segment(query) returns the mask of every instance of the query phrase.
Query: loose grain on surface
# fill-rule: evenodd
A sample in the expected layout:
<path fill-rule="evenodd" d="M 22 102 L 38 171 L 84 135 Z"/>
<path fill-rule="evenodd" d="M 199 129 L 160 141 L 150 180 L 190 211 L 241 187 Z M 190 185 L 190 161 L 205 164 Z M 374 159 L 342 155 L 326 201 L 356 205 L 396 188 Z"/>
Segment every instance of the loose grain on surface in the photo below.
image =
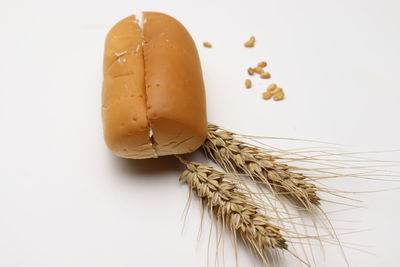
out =
<path fill-rule="evenodd" d="M 261 73 L 260 77 L 264 79 L 269 79 L 271 76 L 272 75 L 268 72 L 265 72 Z"/>
<path fill-rule="evenodd" d="M 250 88 L 252 87 L 252 83 L 251 80 L 247 79 L 245 81 L 245 87 L 249 89 Z"/>
<path fill-rule="evenodd" d="M 212 48 L 212 44 L 211 43 L 206 41 L 207 42 L 203 42 L 203 46 L 207 48 Z"/>
<path fill-rule="evenodd" d="M 254 36 L 251 36 L 249 40 L 244 43 L 244 46 L 248 48 L 254 47 L 256 40 Z"/>

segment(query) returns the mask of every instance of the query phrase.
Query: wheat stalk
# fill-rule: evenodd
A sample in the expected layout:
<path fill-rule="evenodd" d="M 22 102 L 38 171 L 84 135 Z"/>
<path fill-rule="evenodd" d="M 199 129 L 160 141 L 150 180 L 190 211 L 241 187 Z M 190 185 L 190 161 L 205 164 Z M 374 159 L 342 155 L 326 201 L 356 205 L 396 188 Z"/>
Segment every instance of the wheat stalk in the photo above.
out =
<path fill-rule="evenodd" d="M 294 172 L 288 165 L 276 162 L 276 158 L 265 153 L 255 146 L 251 146 L 237 139 L 234 133 L 224 130 L 214 124 L 208 124 L 208 135 L 203 147 L 207 154 L 219 165 L 227 171 L 234 172 L 241 172 L 247 175 L 253 179 L 265 185 L 270 189 L 280 194 L 284 195 L 290 199 L 302 204 L 305 208 L 310 208 L 314 205 L 318 206 L 320 203 L 320 199 L 317 194 L 318 188 L 308 180 L 306 176 L 300 173 Z"/>
<path fill-rule="evenodd" d="M 180 178 L 180 181 L 188 184 L 190 189 L 196 192 L 199 198 L 209 207 L 217 221 L 224 223 L 232 232 L 235 238 L 238 233 L 246 245 L 262 259 L 267 266 L 267 261 L 268 249 L 277 248 L 287 250 L 288 248 L 286 241 L 280 232 L 280 228 L 270 223 L 272 219 L 262 212 L 262 207 L 249 198 L 243 191 L 246 189 L 241 188 L 230 179 L 228 174 L 220 172 L 209 166 L 199 163 L 186 161 L 182 157 L 176 156 L 186 167 Z"/>

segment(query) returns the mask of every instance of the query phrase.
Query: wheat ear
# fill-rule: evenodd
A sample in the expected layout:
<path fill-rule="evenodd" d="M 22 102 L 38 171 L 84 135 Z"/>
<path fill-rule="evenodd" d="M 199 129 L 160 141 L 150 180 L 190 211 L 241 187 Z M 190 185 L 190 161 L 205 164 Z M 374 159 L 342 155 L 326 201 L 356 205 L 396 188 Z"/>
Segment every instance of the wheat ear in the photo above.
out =
<path fill-rule="evenodd" d="M 274 156 L 267 154 L 254 146 L 251 146 L 237 139 L 234 133 L 224 130 L 214 124 L 209 124 L 207 137 L 203 147 L 207 154 L 219 165 L 227 171 L 234 172 L 241 172 L 247 175 L 253 179 L 265 185 L 270 189 L 291 199 L 307 208 L 311 208 L 314 205 L 318 206 L 320 203 L 320 199 L 317 193 L 318 188 L 314 184 L 309 181 L 305 175 L 292 171 L 288 165 L 276 162 L 276 158 Z"/>
<path fill-rule="evenodd" d="M 197 193 L 198 197 L 207 205 L 217 221 L 225 224 L 235 237 L 239 235 L 247 246 L 261 258 L 267 266 L 267 261 L 268 249 L 277 248 L 287 250 L 288 248 L 286 241 L 280 232 L 280 228 L 271 224 L 271 218 L 262 212 L 262 207 L 250 199 L 242 190 L 239 186 L 231 181 L 227 174 L 220 172 L 209 166 L 199 163 L 186 161 L 181 156 L 176 156 L 186 167 L 180 178 L 180 181 L 188 184 L 190 189 Z"/>

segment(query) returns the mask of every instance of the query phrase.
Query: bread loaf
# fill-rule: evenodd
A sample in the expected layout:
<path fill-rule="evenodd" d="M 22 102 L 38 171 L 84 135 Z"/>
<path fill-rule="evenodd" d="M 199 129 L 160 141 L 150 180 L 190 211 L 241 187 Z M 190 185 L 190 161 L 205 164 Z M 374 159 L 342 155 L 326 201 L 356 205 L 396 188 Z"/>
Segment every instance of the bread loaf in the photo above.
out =
<path fill-rule="evenodd" d="M 102 111 L 105 141 L 112 152 L 120 157 L 138 159 L 193 152 L 204 142 L 207 132 L 207 126 L 205 92 L 200 62 L 197 50 L 193 40 L 183 25 L 173 18 L 165 14 L 153 12 L 144 12 L 141 21 L 134 16 L 130 16 L 117 23 L 109 32 L 106 38 L 104 58 L 103 106 Z"/>

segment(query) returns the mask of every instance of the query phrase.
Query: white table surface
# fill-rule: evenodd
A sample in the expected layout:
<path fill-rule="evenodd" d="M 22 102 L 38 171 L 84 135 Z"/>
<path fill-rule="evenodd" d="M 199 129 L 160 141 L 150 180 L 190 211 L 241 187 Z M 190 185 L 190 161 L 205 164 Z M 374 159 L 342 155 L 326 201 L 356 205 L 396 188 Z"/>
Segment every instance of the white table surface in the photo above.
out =
<path fill-rule="evenodd" d="M 186 186 L 178 183 L 181 168 L 174 158 L 142 161 L 121 160 L 110 154 L 103 141 L 100 112 L 102 75 L 102 56 L 105 35 L 111 26 L 125 16 L 145 10 L 161 11 L 176 17 L 187 27 L 198 45 L 206 84 L 209 120 L 242 133 L 321 140 L 351 145 L 350 149 L 366 151 L 400 149 L 400 2 L 387 0 L 291 1 L 174 1 L 149 0 L 139 1 L 4 1 L 0 2 L 0 265 L 7 267 L 88 266 L 207 266 L 207 228 L 197 242 L 199 219 L 198 204 L 194 202 L 183 231 L 182 214 L 188 194 Z M 398 190 L 357 196 L 367 208 L 343 214 L 342 219 L 357 220 L 351 227 L 370 230 L 353 234 L 350 241 L 364 245 L 373 255 L 351 250 L 346 252 L 351 266 L 399 266 L 400 210 L 400 194 Z M 268 61 L 272 79 L 285 89 L 287 97 L 283 102 L 263 101 L 260 94 L 267 82 L 254 79 L 254 88 L 247 90 L 243 86 L 247 67 L 263 59 Z M 315 251 L 318 266 L 346 266 L 337 249 L 328 249 L 325 256 Z M 367 190 L 398 187 L 392 183 L 385 184 L 355 180 L 352 185 Z M 255 49 L 245 49 L 242 44 L 251 35 L 256 35 L 257 41 Z M 233 266 L 233 254 L 228 242 L 225 250 L 226 266 Z M 377 157 L 387 160 L 400 160 L 400 153 L 380 153 Z M 251 266 L 248 253 L 240 251 L 241 266 Z M 210 41 L 214 47 L 208 50 L 200 45 L 204 41 Z M 289 258 L 286 266 L 300 266 L 296 261 Z M 334 186 L 341 188 L 340 179 Z"/>

